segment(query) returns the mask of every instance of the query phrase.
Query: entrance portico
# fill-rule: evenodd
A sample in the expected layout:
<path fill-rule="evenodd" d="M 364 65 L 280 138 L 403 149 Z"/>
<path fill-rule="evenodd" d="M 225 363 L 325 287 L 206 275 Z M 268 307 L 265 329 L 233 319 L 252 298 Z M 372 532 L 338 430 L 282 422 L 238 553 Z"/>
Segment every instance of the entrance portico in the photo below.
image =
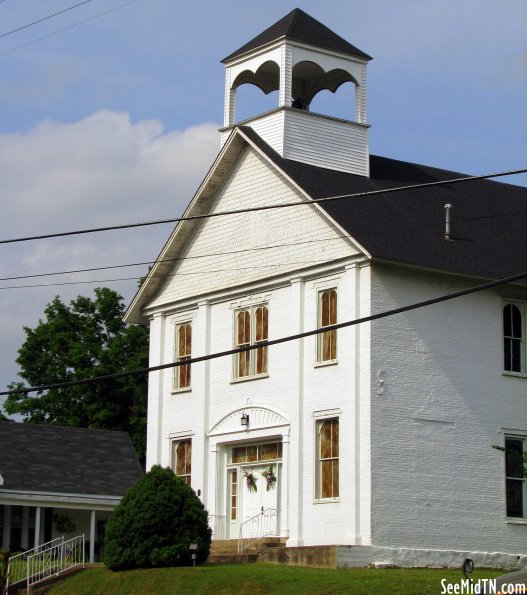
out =
<path fill-rule="evenodd" d="M 287 538 L 289 534 L 288 521 L 288 484 L 290 423 L 286 415 L 276 409 L 263 406 L 248 406 L 232 411 L 213 426 L 209 433 L 209 475 L 208 496 L 206 504 L 215 526 L 213 538 L 239 539 L 245 523 L 246 531 L 251 531 L 251 537 L 260 537 L 264 535 L 275 535 Z M 262 519 L 256 524 L 249 522 L 261 515 Z M 248 421 L 247 425 L 242 425 L 242 416 Z"/>

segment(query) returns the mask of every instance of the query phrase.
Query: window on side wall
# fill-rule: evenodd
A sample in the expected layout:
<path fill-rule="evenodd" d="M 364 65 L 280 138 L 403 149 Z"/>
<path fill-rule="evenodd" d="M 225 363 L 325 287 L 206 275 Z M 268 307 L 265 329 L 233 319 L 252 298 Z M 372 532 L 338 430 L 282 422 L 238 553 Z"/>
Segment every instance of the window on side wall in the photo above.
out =
<path fill-rule="evenodd" d="M 334 418 L 316 421 L 316 443 L 317 453 L 316 485 L 315 496 L 317 500 L 328 499 L 334 499 L 339 497 L 339 418 Z"/>
<path fill-rule="evenodd" d="M 336 289 L 329 289 L 319 292 L 318 298 L 318 328 L 320 329 L 337 323 L 337 293 Z M 317 334 L 317 359 L 318 363 L 336 361 L 337 359 L 337 330 L 331 330 Z"/>
<path fill-rule="evenodd" d="M 503 330 L 504 352 L 504 370 L 506 371 L 522 373 L 525 372 L 525 361 L 524 328 L 525 321 L 524 312 L 524 304 L 519 302 L 505 302 L 503 308 Z"/>
<path fill-rule="evenodd" d="M 524 476 L 524 466 L 525 438 L 521 437 L 514 437 L 510 436 L 505 438 L 505 465 L 506 487 L 506 507 L 507 517 L 512 518 L 525 518 L 526 514 L 526 479 Z"/>
<path fill-rule="evenodd" d="M 176 325 L 174 352 L 175 350 L 175 362 L 182 362 L 182 365 L 174 367 L 173 386 L 174 391 L 191 387 L 191 364 L 185 364 L 184 362 L 191 359 L 192 337 L 192 324 L 189 322 Z"/>
<path fill-rule="evenodd" d="M 188 485 L 191 486 L 191 459 L 192 443 L 190 439 L 173 442 L 173 453 L 172 457 L 173 465 L 173 469 L 176 475 Z"/>
<path fill-rule="evenodd" d="M 266 374 L 268 370 L 268 364 L 267 359 L 268 347 L 264 344 L 268 339 L 268 308 L 264 305 L 249 307 L 235 311 L 235 348 L 261 344 L 261 347 L 236 354 L 234 366 L 234 378 L 242 378 Z"/>

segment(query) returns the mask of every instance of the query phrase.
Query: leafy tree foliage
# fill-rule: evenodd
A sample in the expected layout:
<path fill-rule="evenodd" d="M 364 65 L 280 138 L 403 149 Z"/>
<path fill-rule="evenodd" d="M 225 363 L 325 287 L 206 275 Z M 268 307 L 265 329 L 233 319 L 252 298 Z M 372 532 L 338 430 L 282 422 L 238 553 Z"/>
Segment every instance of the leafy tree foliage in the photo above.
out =
<path fill-rule="evenodd" d="M 195 492 L 169 469 L 158 466 L 154 466 L 127 492 L 113 513 L 106 527 L 103 561 L 111 570 L 121 570 L 135 568 L 177 566 L 191 565 L 192 561 L 189 546 L 192 542 L 198 545 L 197 558 L 198 564 L 207 560 L 211 541 L 211 531 L 208 525 L 208 514 Z"/>
<path fill-rule="evenodd" d="M 108 288 L 96 288 L 94 298 L 79 296 L 66 305 L 57 296 L 44 310 L 45 318 L 33 329 L 24 326 L 26 338 L 18 353 L 19 374 L 27 383 L 14 382 L 8 386 L 11 390 L 28 386 L 38 386 L 75 380 L 136 369 L 148 366 L 148 334 L 144 327 L 125 324 L 122 320 L 124 312 L 123 298 L 116 292 Z M 5 412 L 24 416 L 26 422 L 129 431 L 139 459 L 144 460 L 146 445 L 146 408 L 147 374 L 127 376 L 83 385 L 48 390 L 30 394 L 17 393 L 9 395 L 4 405 Z"/>

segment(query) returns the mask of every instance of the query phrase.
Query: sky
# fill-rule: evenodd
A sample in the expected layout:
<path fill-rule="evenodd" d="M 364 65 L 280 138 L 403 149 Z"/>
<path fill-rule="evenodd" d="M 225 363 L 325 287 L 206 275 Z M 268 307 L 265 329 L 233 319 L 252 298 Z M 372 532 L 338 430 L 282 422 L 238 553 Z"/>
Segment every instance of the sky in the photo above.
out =
<path fill-rule="evenodd" d="M 527 167 L 527 3 L 523 0 L 296 0 L 213 0 L 89 0 L 75 8 L 31 26 L 26 25 L 78 4 L 81 0 L 0 0 L 0 240 L 91 227 L 177 217 L 189 202 L 220 148 L 218 129 L 223 123 L 224 67 L 219 61 L 298 6 L 375 59 L 368 65 L 368 115 L 371 153 L 472 174 L 483 174 Z M 129 304 L 147 265 L 110 270 L 13 280 L 9 277 L 153 261 L 171 232 L 171 224 L 154 227 L 0 245 L 0 391 L 17 378 L 16 352 L 24 340 L 23 326 L 34 327 L 55 294 L 67 303 L 79 294 L 92 296 L 94 286 L 112 286 Z M 238 93 L 239 118 L 277 106 L 276 99 L 246 85 Z M 316 107 L 325 113 L 351 118 L 350 97 L 344 87 L 334 96 L 322 97 Z M 507 178 L 510 183 L 527 185 L 526 175 Z"/>

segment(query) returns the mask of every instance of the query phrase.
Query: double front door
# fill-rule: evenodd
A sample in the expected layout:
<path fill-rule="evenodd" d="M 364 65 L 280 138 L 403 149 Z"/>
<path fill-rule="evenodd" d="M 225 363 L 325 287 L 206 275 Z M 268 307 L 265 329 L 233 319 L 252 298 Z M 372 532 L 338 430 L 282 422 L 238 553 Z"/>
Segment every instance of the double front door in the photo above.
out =
<path fill-rule="evenodd" d="M 254 445 L 233 448 L 227 475 L 227 526 L 228 538 L 232 539 L 242 537 L 255 538 L 267 535 L 279 535 L 279 509 L 281 481 L 281 443 L 269 443 L 271 444 Z M 245 460 L 248 456 L 256 460 L 250 462 Z"/>

